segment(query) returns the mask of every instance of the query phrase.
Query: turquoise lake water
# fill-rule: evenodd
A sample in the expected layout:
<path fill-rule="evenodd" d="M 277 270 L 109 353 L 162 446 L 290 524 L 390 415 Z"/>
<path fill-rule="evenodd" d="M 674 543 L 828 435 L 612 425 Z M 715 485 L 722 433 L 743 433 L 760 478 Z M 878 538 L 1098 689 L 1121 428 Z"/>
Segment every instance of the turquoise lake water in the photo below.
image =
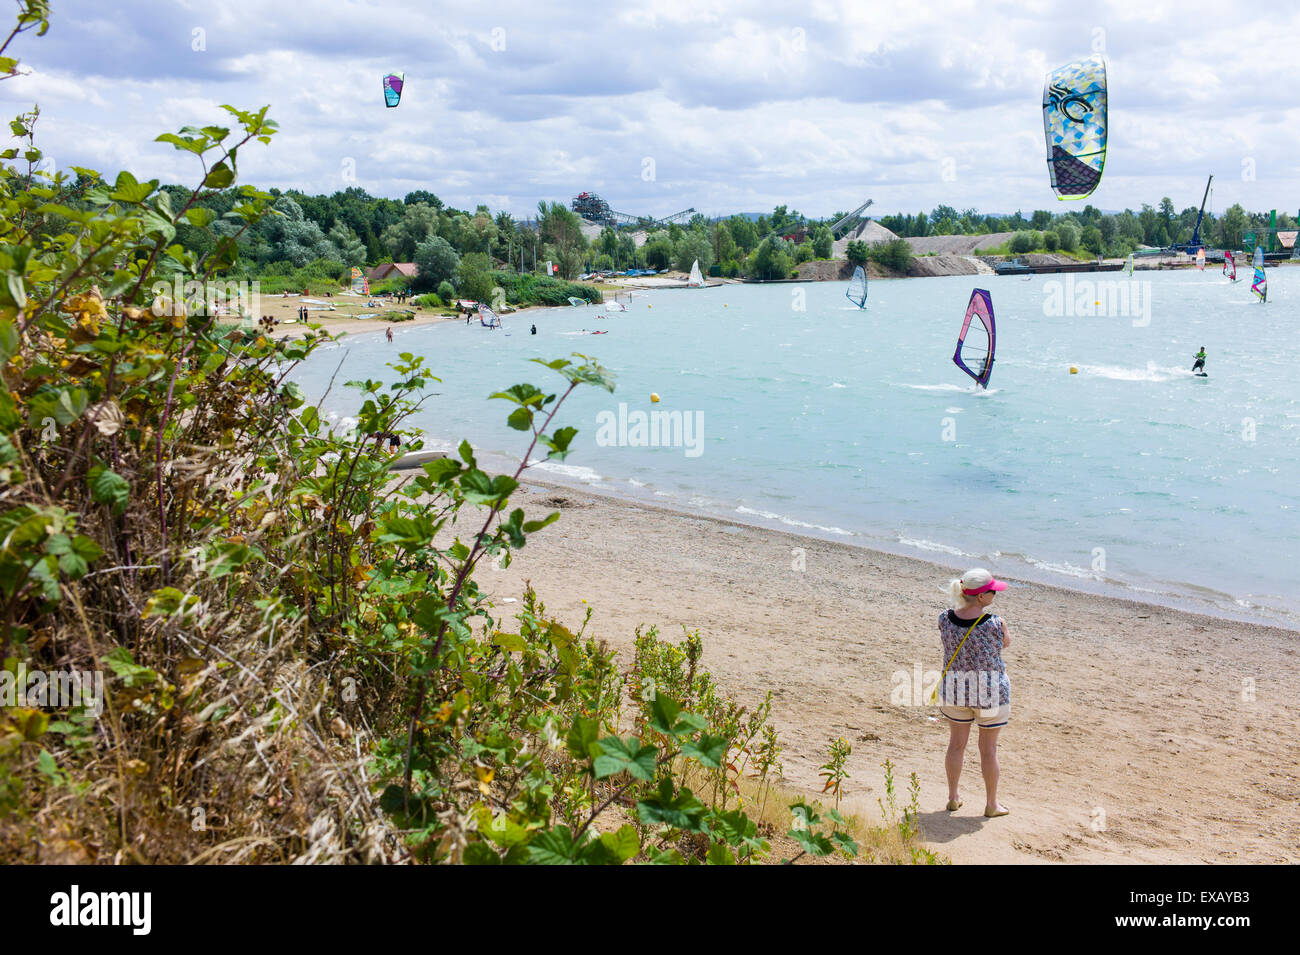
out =
<path fill-rule="evenodd" d="M 581 430 L 564 465 L 543 464 L 536 476 L 733 519 L 1040 581 L 1300 628 L 1300 594 L 1295 573 L 1300 512 L 1300 395 L 1297 337 L 1300 268 L 1268 269 L 1269 302 L 1261 306 L 1249 292 L 1249 268 L 1235 285 L 1212 269 L 1137 273 L 1131 281 L 1120 273 L 932 278 L 873 282 L 865 311 L 846 301 L 843 283 L 741 285 L 639 293 L 624 312 L 598 320 L 599 306 L 506 314 L 502 331 L 462 324 L 394 330 L 393 345 L 381 335 L 354 336 L 313 356 L 293 377 L 316 402 L 344 354 L 337 380 L 381 376 L 400 350 L 424 354 L 442 380 L 414 423 L 427 431 L 426 447 L 450 448 L 464 436 L 484 452 L 523 453 L 524 436 L 505 427 L 506 403 L 485 401 L 489 393 L 524 380 L 558 391 L 563 380 L 527 359 L 582 352 L 596 357 L 618 377 L 615 394 L 580 388 L 558 419 Z M 970 291 L 989 289 L 997 318 L 997 358 L 988 391 L 981 390 L 951 362 Z M 619 404 L 630 424 L 641 411 L 681 412 L 701 429 L 677 447 L 635 446 L 636 431 L 618 434 Z M 324 408 L 344 416 L 358 405 L 337 383 Z M 1191 375 L 1192 356 L 1203 345 L 1209 353 L 1206 379 Z"/>

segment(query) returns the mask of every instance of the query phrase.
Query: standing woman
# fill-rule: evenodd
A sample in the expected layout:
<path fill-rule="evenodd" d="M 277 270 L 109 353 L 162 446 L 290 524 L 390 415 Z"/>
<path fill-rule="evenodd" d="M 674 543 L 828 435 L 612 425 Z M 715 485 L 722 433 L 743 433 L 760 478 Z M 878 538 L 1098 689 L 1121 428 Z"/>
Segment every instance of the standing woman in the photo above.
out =
<path fill-rule="evenodd" d="M 949 722 L 950 736 L 945 762 L 949 791 L 948 811 L 954 811 L 962 805 L 958 785 L 972 723 L 980 726 L 978 745 L 986 795 L 985 817 L 998 817 L 1009 813 L 997 800 L 998 775 L 997 746 L 1000 730 L 1008 723 L 1010 708 L 1009 681 L 1000 651 L 1010 645 L 1003 619 L 987 612 L 996 594 L 1007 586 L 982 568 L 974 568 L 950 583 L 951 609 L 944 612 L 939 621 L 945 666 L 938 693 L 941 702 L 940 711 Z"/>

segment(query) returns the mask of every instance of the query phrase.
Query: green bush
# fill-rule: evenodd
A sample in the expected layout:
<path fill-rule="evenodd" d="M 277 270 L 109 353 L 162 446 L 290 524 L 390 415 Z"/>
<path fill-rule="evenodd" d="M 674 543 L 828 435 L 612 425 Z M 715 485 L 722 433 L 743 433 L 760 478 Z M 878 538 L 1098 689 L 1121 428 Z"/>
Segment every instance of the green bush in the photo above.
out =
<path fill-rule="evenodd" d="M 1009 243 L 1010 251 L 1014 254 L 1023 254 L 1033 251 L 1036 246 L 1036 236 L 1034 232 L 1025 230 L 1021 230 L 1014 233 Z"/>
<path fill-rule="evenodd" d="M 1069 222 L 1063 222 L 1057 225 L 1056 231 L 1058 235 L 1059 244 L 1062 251 L 1070 253 L 1077 251 L 1079 244 L 1079 234 L 1077 229 Z"/>
<path fill-rule="evenodd" d="M 451 282 L 443 280 L 437 287 L 437 297 L 447 304 L 451 304 L 456 298 L 456 291 Z"/>
<path fill-rule="evenodd" d="M 875 244 L 870 247 L 869 252 L 870 258 L 881 264 L 895 271 L 904 272 L 909 268 L 914 257 L 910 246 L 903 238 L 898 238 L 889 241 Z"/>
<path fill-rule="evenodd" d="M 1056 252 L 1060 247 L 1060 240 L 1056 231 L 1049 230 L 1043 233 L 1043 240 L 1045 249 L 1049 252 Z"/>

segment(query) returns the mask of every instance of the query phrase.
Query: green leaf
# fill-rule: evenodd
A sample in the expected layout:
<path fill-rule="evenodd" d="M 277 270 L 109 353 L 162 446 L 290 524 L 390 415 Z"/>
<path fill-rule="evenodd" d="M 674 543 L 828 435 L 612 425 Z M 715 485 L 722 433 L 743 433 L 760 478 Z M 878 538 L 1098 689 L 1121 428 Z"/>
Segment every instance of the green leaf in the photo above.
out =
<path fill-rule="evenodd" d="M 637 804 L 638 816 L 642 823 L 648 825 L 665 825 L 686 831 L 704 831 L 708 828 L 703 821 L 708 809 L 686 788 L 674 794 L 672 779 L 663 779 L 657 792 L 647 796 Z"/>
<path fill-rule="evenodd" d="M 521 431 L 527 431 L 531 429 L 533 418 L 533 412 L 526 408 L 517 408 L 508 416 L 507 423 L 511 428 Z"/>
<path fill-rule="evenodd" d="M 656 850 L 651 857 L 651 863 L 655 865 L 687 865 L 686 861 L 679 850 L 675 849 L 668 851 Z"/>
<path fill-rule="evenodd" d="M 707 768 L 716 769 L 720 768 L 724 757 L 729 745 L 729 740 L 725 737 L 702 734 L 696 741 L 687 740 L 682 743 L 681 750 L 683 755 L 696 760 Z"/>
<path fill-rule="evenodd" d="M 566 745 L 571 755 L 578 759 L 583 760 L 602 755 L 603 751 L 598 742 L 599 730 L 599 723 L 595 718 L 581 717 L 576 717 L 566 737 Z"/>
<path fill-rule="evenodd" d="M 131 653 L 127 648 L 119 647 L 112 650 L 101 659 L 111 668 L 116 676 L 121 679 L 126 686 L 133 687 L 155 681 L 159 677 L 153 669 L 135 664 Z"/>
<path fill-rule="evenodd" d="M 113 514 L 117 515 L 123 512 L 129 500 L 130 486 L 124 478 L 102 465 L 94 465 L 88 473 L 88 483 L 95 501 L 102 504 L 110 505 Z"/>
<path fill-rule="evenodd" d="M 832 834 L 831 839 L 843 854 L 850 858 L 855 858 L 859 852 L 859 845 L 846 833 L 837 831 Z"/>
<path fill-rule="evenodd" d="M 203 184 L 204 188 L 217 189 L 225 189 L 234 182 L 235 175 L 224 160 L 214 166 L 205 178 Z"/>
<path fill-rule="evenodd" d="M 566 826 L 559 826 L 549 831 L 538 833 L 529 844 L 529 863 L 537 865 L 562 865 L 573 864 L 576 851 L 571 830 Z"/>
<path fill-rule="evenodd" d="M 736 859 L 730 848 L 726 844 L 716 842 L 711 844 L 708 850 L 706 860 L 706 864 L 711 865 L 737 865 Z"/>
<path fill-rule="evenodd" d="M 694 714 L 682 712 L 680 703 L 661 693 L 657 693 L 651 702 L 650 727 L 665 735 L 680 737 L 707 728 L 707 721 Z"/>
<path fill-rule="evenodd" d="M 158 185 L 157 181 L 152 181 L 145 183 L 140 183 L 129 172 L 121 171 L 118 176 L 113 190 L 109 195 L 110 200 L 131 204 L 138 204 L 150 195 Z"/>
<path fill-rule="evenodd" d="M 515 634 L 503 632 L 496 632 L 492 638 L 491 643 L 508 651 L 518 652 L 522 652 L 526 651 L 527 647 L 525 640 L 519 634 Z"/>
<path fill-rule="evenodd" d="M 471 842 L 466 845 L 462 854 L 462 862 L 466 865 L 503 865 L 502 860 L 499 854 L 484 842 Z"/>
<path fill-rule="evenodd" d="M 615 833 L 603 833 L 600 837 L 600 841 L 611 854 L 621 863 L 633 858 L 640 852 L 640 841 L 634 827 L 629 824 L 625 824 Z"/>
<path fill-rule="evenodd" d="M 650 782 L 654 777 L 657 751 L 654 747 L 644 746 L 634 736 L 624 740 L 617 737 L 608 737 L 598 742 L 602 752 L 595 760 L 593 766 L 596 778 L 601 779 L 626 771 L 635 778 Z"/>

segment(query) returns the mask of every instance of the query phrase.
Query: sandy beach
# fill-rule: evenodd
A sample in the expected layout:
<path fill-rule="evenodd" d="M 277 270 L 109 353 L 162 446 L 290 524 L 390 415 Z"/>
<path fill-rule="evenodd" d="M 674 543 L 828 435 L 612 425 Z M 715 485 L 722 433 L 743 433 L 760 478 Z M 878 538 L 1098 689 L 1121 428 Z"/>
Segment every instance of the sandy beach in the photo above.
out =
<path fill-rule="evenodd" d="M 529 579 L 552 613 L 570 625 L 580 623 L 587 603 L 594 607 L 593 631 L 628 659 L 636 626 L 654 624 L 674 639 L 684 626 L 704 633 L 706 663 L 728 693 L 746 705 L 759 702 L 771 688 L 787 783 L 815 794 L 828 744 L 842 734 L 853 746 L 846 789 L 850 808 L 874 819 L 883 789 L 882 761 L 892 759 L 904 796 L 909 772 L 921 780 L 921 826 L 932 848 L 957 863 L 1275 863 L 1300 861 L 1300 757 L 1293 711 L 1300 685 L 1300 634 L 1017 581 L 994 602 L 1013 640 L 1005 655 L 1012 688 L 1012 720 L 1000 737 L 1001 802 L 1012 810 L 1004 819 L 983 819 L 983 788 L 974 738 L 967 751 L 960 811 L 948 814 L 942 760 L 948 732 L 933 709 L 890 700 L 902 676 L 941 668 L 937 622 L 952 567 L 610 498 L 566 487 L 532 483 L 518 500 L 533 517 L 558 508 L 562 519 L 532 538 L 507 569 L 481 573 L 483 588 L 496 598 L 517 597 Z"/>

